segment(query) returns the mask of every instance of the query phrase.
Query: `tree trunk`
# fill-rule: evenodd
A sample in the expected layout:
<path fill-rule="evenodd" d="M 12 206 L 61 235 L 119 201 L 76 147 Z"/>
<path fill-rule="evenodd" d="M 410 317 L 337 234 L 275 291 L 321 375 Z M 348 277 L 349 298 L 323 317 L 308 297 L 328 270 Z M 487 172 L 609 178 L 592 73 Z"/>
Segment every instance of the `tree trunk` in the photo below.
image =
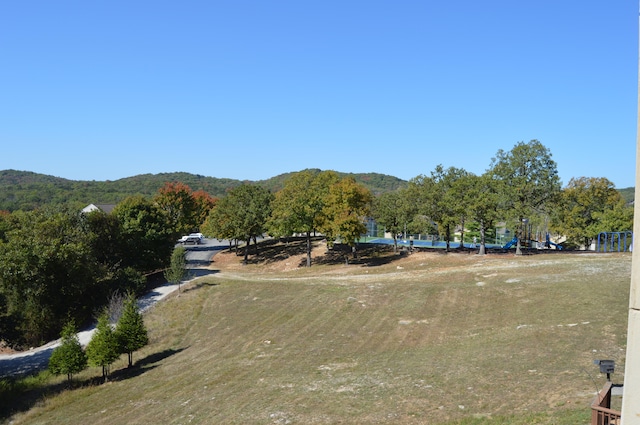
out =
<path fill-rule="evenodd" d="M 486 254 L 485 247 L 485 242 L 486 234 L 485 227 L 482 221 L 480 223 L 480 247 L 478 253 L 480 255 L 484 255 Z"/>
<path fill-rule="evenodd" d="M 516 249 L 515 255 L 522 255 L 521 244 L 521 240 L 520 236 L 517 236 L 517 240 Z"/>
<path fill-rule="evenodd" d="M 311 267 L 311 253 L 312 249 L 311 240 L 311 233 L 309 230 L 306 234 L 307 244 L 307 259 L 306 261 L 307 267 Z"/>
<path fill-rule="evenodd" d="M 246 244 L 245 248 L 243 264 L 246 265 L 248 262 L 248 255 L 251 239 L 249 236 L 246 240 Z"/>
<path fill-rule="evenodd" d="M 445 230 L 446 244 L 446 252 L 450 252 L 450 227 L 451 226 L 447 225 Z"/>
<path fill-rule="evenodd" d="M 394 231 L 393 242 L 394 240 L 394 254 L 397 254 L 397 235 Z"/>

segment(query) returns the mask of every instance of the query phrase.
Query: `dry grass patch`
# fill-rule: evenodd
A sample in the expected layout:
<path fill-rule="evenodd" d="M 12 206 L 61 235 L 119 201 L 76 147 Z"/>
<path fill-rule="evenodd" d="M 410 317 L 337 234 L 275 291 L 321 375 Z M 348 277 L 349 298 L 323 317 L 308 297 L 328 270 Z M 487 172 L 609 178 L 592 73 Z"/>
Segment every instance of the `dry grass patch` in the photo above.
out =
<path fill-rule="evenodd" d="M 588 423 L 590 403 L 597 386 L 604 382 L 591 362 L 597 357 L 617 360 L 616 382 L 622 380 L 631 258 L 626 254 L 579 255 L 567 254 L 520 256 L 417 253 L 404 257 L 381 253 L 374 263 L 364 258 L 356 265 L 321 263 L 309 269 L 282 265 L 295 255 L 275 261 L 257 261 L 242 267 L 239 256 L 220 253 L 212 266 L 222 272 L 206 277 L 155 307 L 146 317 L 152 343 L 135 356 L 141 361 L 138 373 L 101 386 L 93 385 L 61 393 L 13 419 L 14 423 L 93 424 L 133 423 L 304 424 L 444 423 L 514 415 L 518 418 L 536 418 L 537 423 L 563 423 L 544 415 L 554 414 L 574 418 L 583 410 Z"/>

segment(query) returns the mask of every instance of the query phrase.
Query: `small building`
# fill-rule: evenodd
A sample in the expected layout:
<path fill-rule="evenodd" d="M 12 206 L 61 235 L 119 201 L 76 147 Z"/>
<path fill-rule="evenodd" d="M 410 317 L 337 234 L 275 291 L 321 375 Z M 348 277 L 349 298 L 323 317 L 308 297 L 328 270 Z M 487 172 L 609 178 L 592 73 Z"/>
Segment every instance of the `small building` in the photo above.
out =
<path fill-rule="evenodd" d="M 101 211 L 107 214 L 111 213 L 115 207 L 117 205 L 113 204 L 89 204 L 89 205 L 84 208 L 83 208 L 81 212 L 87 214 L 96 211 Z"/>

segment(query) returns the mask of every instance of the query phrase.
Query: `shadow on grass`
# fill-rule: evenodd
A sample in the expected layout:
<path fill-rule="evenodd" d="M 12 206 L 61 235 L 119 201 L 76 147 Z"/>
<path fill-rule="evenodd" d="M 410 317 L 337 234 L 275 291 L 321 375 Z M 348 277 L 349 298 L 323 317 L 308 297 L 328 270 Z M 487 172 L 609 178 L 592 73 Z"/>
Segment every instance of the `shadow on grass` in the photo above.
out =
<path fill-rule="evenodd" d="M 337 265 L 341 264 L 358 265 L 369 267 L 387 264 L 402 258 L 402 253 L 393 254 L 393 247 L 386 244 L 361 243 L 357 245 L 355 257 L 350 246 L 343 244 L 336 244 L 322 256 L 317 256 L 312 259 L 312 264 L 327 265 Z M 259 243 L 257 248 L 253 244 L 249 249 L 247 264 L 266 265 L 286 260 L 295 256 L 303 256 L 297 267 L 306 267 L 307 242 L 305 237 L 291 237 L 289 238 L 264 240 Z M 322 237 L 312 237 L 312 244 L 316 246 L 325 239 Z M 236 254 L 241 259 L 244 255 L 245 247 L 241 247 Z"/>
<path fill-rule="evenodd" d="M 203 281 L 199 281 L 199 282 L 192 284 L 188 285 L 186 288 L 181 290 L 181 293 L 186 293 L 203 288 L 204 287 L 212 287 L 220 285 L 217 283 Z"/>
<path fill-rule="evenodd" d="M 184 351 L 187 347 L 183 348 L 175 349 L 168 349 L 155 353 L 149 355 L 135 362 L 134 367 L 143 367 L 147 365 L 156 363 L 167 358 Z"/>
<path fill-rule="evenodd" d="M 8 377 L 0 379 L 0 422 L 5 424 L 12 415 L 27 411 L 41 403 L 45 399 L 67 391 L 85 387 L 103 385 L 105 381 L 102 375 L 90 377 L 85 379 L 74 379 L 70 381 L 65 380 L 57 383 L 51 383 L 53 377 L 46 371 L 35 375 L 19 377 Z M 170 349 L 151 354 L 136 362 L 133 367 L 120 369 L 112 372 L 108 378 L 108 382 L 120 381 L 135 378 L 158 367 L 157 363 L 186 349 L 186 348 Z"/>

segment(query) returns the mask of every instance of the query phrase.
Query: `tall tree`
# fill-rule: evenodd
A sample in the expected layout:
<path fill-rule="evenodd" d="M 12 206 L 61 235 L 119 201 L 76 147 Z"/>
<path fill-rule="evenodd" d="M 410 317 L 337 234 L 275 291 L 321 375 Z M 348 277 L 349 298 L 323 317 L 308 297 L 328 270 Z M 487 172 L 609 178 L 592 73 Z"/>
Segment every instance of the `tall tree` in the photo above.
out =
<path fill-rule="evenodd" d="M 167 263 L 175 243 L 175 233 L 166 212 L 154 203 L 141 196 L 134 196 L 126 199 L 116 206 L 112 213 L 116 216 L 121 224 L 121 232 L 123 251 L 123 267 L 130 266 L 142 272 L 149 272 L 164 268 Z"/>
<path fill-rule="evenodd" d="M 186 267 L 187 263 L 186 258 L 186 249 L 182 246 L 176 246 L 172 253 L 169 267 L 165 270 L 164 275 L 166 280 L 170 283 L 178 285 L 179 293 L 180 289 L 181 283 L 185 278 L 187 274 L 187 270 Z"/>
<path fill-rule="evenodd" d="M 179 182 L 167 182 L 158 192 L 154 198 L 154 200 L 161 209 L 165 212 L 171 227 L 175 235 L 189 233 L 196 230 L 201 223 L 196 223 L 196 203 L 192 191 L 189 186 Z"/>
<path fill-rule="evenodd" d="M 420 175 L 410 181 L 408 189 L 410 196 L 416 202 L 419 213 L 428 217 L 438 225 L 439 233 L 444 235 L 446 242 L 446 252 L 450 250 L 451 231 L 460 220 L 460 218 L 464 213 L 464 201 L 460 198 L 460 194 L 452 188 L 455 182 L 459 179 L 468 174 L 464 169 L 452 167 L 445 169 L 442 165 L 438 165 L 429 177 Z"/>
<path fill-rule="evenodd" d="M 124 303 L 122 314 L 116 325 L 115 334 L 121 353 L 126 353 L 128 356 L 128 367 L 132 367 L 132 360 L 133 352 L 138 350 L 148 344 L 148 335 L 144 323 L 143 318 L 138 308 L 136 299 L 133 294 L 129 294 Z"/>
<path fill-rule="evenodd" d="M 195 205 L 194 220 L 194 224 L 197 229 L 200 229 L 207 217 L 209 213 L 215 205 L 218 199 L 213 197 L 203 190 L 199 190 L 192 193 Z"/>
<path fill-rule="evenodd" d="M 374 205 L 373 214 L 378 224 L 384 226 L 385 231 L 392 233 L 394 244 L 394 252 L 397 252 L 397 235 L 406 231 L 415 213 L 408 199 L 408 191 L 403 189 L 395 191 L 383 193 L 375 200 Z"/>
<path fill-rule="evenodd" d="M 365 219 L 370 216 L 373 197 L 370 191 L 363 186 L 357 183 L 353 178 L 347 177 L 331 185 L 322 212 L 323 217 L 321 221 L 320 230 L 332 240 L 338 236 L 343 242 L 351 247 L 355 255 L 356 242 L 366 231 Z"/>
<path fill-rule="evenodd" d="M 499 187 L 496 183 L 491 174 L 487 173 L 480 176 L 470 174 L 468 177 L 470 184 L 467 188 L 468 190 L 466 194 L 467 204 L 470 219 L 475 220 L 478 224 L 480 232 L 480 245 L 479 254 L 483 256 L 486 252 L 486 233 L 487 229 L 491 228 L 498 218 L 498 211 L 500 199 L 499 194 Z"/>
<path fill-rule="evenodd" d="M 569 241 L 580 245 L 589 246 L 600 231 L 616 231 L 607 225 L 602 226 L 603 214 L 614 209 L 622 202 L 620 207 L 624 207 L 624 201 L 612 182 L 605 178 L 585 177 L 571 179 L 567 186 L 560 192 L 558 208 L 555 209 L 551 222 L 552 228 L 555 232 L 566 236 Z M 632 228 L 630 222 L 625 222 L 622 230 L 628 230 Z"/>
<path fill-rule="evenodd" d="M 251 240 L 262 236 L 266 231 L 266 224 L 271 212 L 271 203 L 274 196 L 266 189 L 258 185 L 244 184 L 230 190 L 226 196 L 218 201 L 207 220 L 206 233 L 219 239 L 231 239 L 246 241 L 244 263 L 248 263 L 248 252 Z"/>
<path fill-rule="evenodd" d="M 549 149 L 536 139 L 527 143 L 519 142 L 508 153 L 500 149 L 491 161 L 490 171 L 494 177 L 502 182 L 503 203 L 508 215 L 517 221 L 517 243 L 516 254 L 521 254 L 521 241 L 523 229 L 523 220 L 537 214 L 548 214 L 556 201 L 560 190 L 560 181 L 557 170 L 557 166 Z"/>
<path fill-rule="evenodd" d="M 106 383 L 108 379 L 111 364 L 119 358 L 118 342 L 114 332 L 108 320 L 107 314 L 103 313 L 99 317 L 96 329 L 91 339 L 86 348 L 86 352 L 89 364 L 93 366 L 98 366 L 102 368 L 102 375 Z"/>
<path fill-rule="evenodd" d="M 307 170 L 294 174 L 285 181 L 283 189 L 275 194 L 271 216 L 268 222 L 269 233 L 275 236 L 289 236 L 295 233 L 304 233 L 306 238 L 307 267 L 311 267 L 311 253 L 312 249 L 311 238 L 320 225 L 320 221 L 327 196 L 329 192 L 329 187 L 338 180 L 337 173 L 330 171 L 315 173 Z"/>
<path fill-rule="evenodd" d="M 69 382 L 73 379 L 73 374 L 76 374 L 87 368 L 87 357 L 78 339 L 76 326 L 73 321 L 69 321 L 63 328 L 61 335 L 61 345 L 55 348 L 52 353 L 48 363 L 48 370 L 55 375 L 66 374 Z"/>

